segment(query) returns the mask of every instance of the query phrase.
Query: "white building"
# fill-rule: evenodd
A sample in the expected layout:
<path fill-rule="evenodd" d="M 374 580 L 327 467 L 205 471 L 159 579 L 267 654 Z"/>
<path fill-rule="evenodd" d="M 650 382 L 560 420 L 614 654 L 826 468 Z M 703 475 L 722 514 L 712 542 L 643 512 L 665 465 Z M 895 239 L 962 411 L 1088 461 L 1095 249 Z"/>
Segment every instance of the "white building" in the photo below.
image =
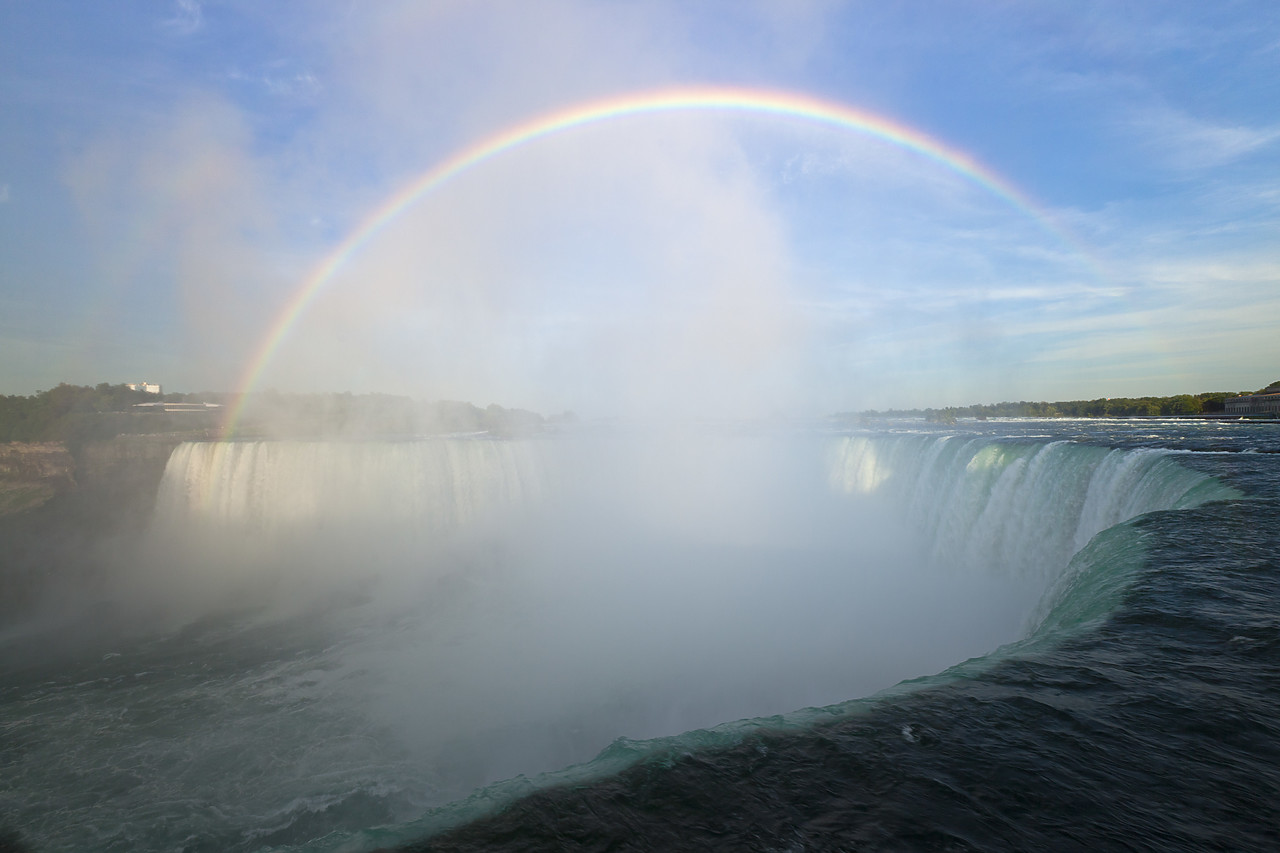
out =
<path fill-rule="evenodd" d="M 147 393 L 159 395 L 163 393 L 161 384 L 155 383 L 150 383 L 145 381 L 140 383 L 125 383 L 130 390 L 141 391 Z"/>

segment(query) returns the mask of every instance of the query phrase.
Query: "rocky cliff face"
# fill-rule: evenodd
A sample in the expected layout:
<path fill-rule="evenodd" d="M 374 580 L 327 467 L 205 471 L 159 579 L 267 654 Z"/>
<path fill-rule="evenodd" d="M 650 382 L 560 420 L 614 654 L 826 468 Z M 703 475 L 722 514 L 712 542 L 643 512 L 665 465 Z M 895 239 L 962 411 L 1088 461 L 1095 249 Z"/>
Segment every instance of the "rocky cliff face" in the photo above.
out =
<path fill-rule="evenodd" d="M 109 502 L 114 510 L 149 516 L 167 462 L 173 450 L 183 439 L 170 435 L 123 435 L 107 441 L 88 443 L 77 451 L 75 476 L 81 499 L 93 502 Z"/>
<path fill-rule="evenodd" d="M 182 438 L 178 435 L 125 436 L 86 444 L 71 451 L 62 443 L 0 444 L 0 626 L 30 610 L 52 589 L 73 587 L 92 582 L 109 559 L 119 559 L 123 544 L 141 535 L 150 516 L 168 457 Z"/>
<path fill-rule="evenodd" d="M 75 461 L 63 443 L 51 442 L 47 443 L 12 443 L 0 444 L 0 517 L 33 509 L 46 503 L 58 494 L 66 493 L 75 487 Z"/>
<path fill-rule="evenodd" d="M 110 497 L 126 497 L 132 502 L 141 502 L 142 508 L 148 511 L 169 456 L 180 439 L 162 435 L 122 436 L 110 440 L 87 443 L 73 453 L 62 442 L 18 443 L 0 444 L 0 517 L 36 510 L 56 498 L 82 501 Z"/>

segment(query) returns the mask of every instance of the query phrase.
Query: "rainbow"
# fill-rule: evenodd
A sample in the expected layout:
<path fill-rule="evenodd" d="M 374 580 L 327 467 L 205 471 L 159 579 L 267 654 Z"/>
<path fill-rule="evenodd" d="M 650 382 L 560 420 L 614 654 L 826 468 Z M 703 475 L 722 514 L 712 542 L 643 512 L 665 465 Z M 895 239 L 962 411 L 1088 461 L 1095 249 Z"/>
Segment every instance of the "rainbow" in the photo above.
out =
<path fill-rule="evenodd" d="M 403 211 L 450 180 L 504 153 L 560 132 L 626 117 L 685 111 L 716 111 L 748 113 L 804 120 L 871 136 L 914 152 L 978 184 L 1026 214 L 1078 253 L 1073 240 L 1035 203 L 1006 180 L 966 154 L 908 126 L 862 110 L 802 94 L 779 91 L 713 87 L 684 87 L 634 93 L 578 104 L 538 116 L 490 135 L 452 154 L 392 194 L 323 258 L 291 295 L 256 348 L 239 383 L 237 400 L 229 407 L 222 434 L 231 437 L 244 409 L 245 401 L 295 323 L 326 284 L 345 263 Z"/>

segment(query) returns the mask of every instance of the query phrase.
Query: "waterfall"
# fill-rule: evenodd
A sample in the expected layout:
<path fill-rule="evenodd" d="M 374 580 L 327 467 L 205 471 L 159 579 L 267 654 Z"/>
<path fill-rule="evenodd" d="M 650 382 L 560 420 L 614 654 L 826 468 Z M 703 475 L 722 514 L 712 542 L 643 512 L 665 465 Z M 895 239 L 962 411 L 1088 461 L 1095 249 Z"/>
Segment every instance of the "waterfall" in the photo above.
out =
<path fill-rule="evenodd" d="M 1182 467 L 1168 451 L 1110 449 L 1069 442 L 1004 442 L 950 435 L 845 436 L 831 449 L 830 480 L 834 489 L 845 494 L 883 497 L 901 506 L 928 546 L 933 560 L 1013 575 L 1035 574 L 1049 581 L 1062 574 L 1072 557 L 1101 531 L 1150 511 L 1182 508 L 1234 494 L 1208 476 Z"/>
<path fill-rule="evenodd" d="M 482 811 L 533 785 L 579 781 L 670 747 L 679 753 L 733 741 L 754 726 L 800 726 L 866 705 L 859 697 L 969 676 L 992 662 L 1110 617 L 1144 561 L 1144 527 L 1134 516 L 1239 495 L 1166 452 L 1109 449 L 1074 443 L 950 435 L 754 435 L 719 433 L 651 437 L 611 434 L 506 441 L 483 438 L 385 442 L 253 442 L 182 445 L 168 460 L 143 558 L 109 582 L 109 610 L 143 636 L 96 649 L 85 675 L 40 685 L 30 696 L 30 719 L 62 726 L 23 767 L 13 788 L 65 803 L 67 755 L 93 795 L 80 797 L 79 818 L 115 825 L 125 813 L 170 848 L 218 833 L 251 849 L 323 831 L 380 825 L 349 850 L 389 843 L 384 831 L 442 805 Z M 101 846 L 81 837 L 66 849 Z"/>
<path fill-rule="evenodd" d="M 161 547 L 149 582 L 181 590 L 197 609 L 219 599 L 243 606 L 312 608 L 344 624 L 340 671 L 359 674 L 363 705 L 373 727 L 397 734 L 447 799 L 493 780 L 587 761 L 617 737 L 653 738 L 748 718 L 840 703 L 984 654 L 1027 635 L 1042 599 L 1076 571 L 1071 559 L 1101 533 L 1143 512 L 1191 505 L 1226 494 L 1210 477 L 1184 469 L 1167 453 L 1113 450 L 1066 442 L 1020 442 L 938 435 L 820 437 L 702 434 L 654 439 L 612 436 L 549 440 L 448 439 L 401 442 L 186 444 L 176 450 L 165 472 L 152 529 Z M 1124 540 L 1091 551 L 1101 562 L 1138 553 Z M 1076 598 L 1069 612 L 1096 613 L 1099 605 Z"/>
<path fill-rule="evenodd" d="M 494 509 L 536 499 L 542 490 L 538 461 L 529 443 L 469 439 L 402 442 L 271 442 L 185 443 L 174 450 L 164 474 L 157 501 L 158 525 L 196 525 L 227 532 L 320 531 L 335 525 L 409 525 L 437 531 L 457 529 Z"/>

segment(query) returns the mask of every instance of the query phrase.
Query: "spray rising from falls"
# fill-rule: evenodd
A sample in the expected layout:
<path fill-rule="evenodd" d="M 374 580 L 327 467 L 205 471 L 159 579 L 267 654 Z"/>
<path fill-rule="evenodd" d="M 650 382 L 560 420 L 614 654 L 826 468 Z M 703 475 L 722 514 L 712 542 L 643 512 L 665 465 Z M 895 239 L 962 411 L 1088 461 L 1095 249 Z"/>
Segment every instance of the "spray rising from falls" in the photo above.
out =
<path fill-rule="evenodd" d="M 847 701 L 922 675 L 900 690 L 978 677 L 991 662 L 1034 653 L 1075 665 L 1072 647 L 1054 645 L 1110 616 L 1127 592 L 1152 605 L 1146 581 L 1163 572 L 1158 532 L 1234 518 L 1235 505 L 1179 514 L 1178 509 L 1239 494 L 1177 461 L 1226 472 L 1250 458 L 1210 466 L 1199 456 L 1014 438 L 917 434 L 627 437 L 601 434 L 510 441 L 288 442 L 184 445 L 170 458 L 143 557 L 102 580 L 104 612 L 130 617 L 128 630 L 94 634 L 91 650 L 46 665 L 23 656 L 0 696 L 5 813 L 40 850 L 172 850 L 191 846 L 228 851 L 370 849 L 413 838 L 530 789 L 516 774 L 558 771 L 541 782 L 574 781 L 613 771 L 642 756 L 681 755 L 732 742 L 754 726 L 800 727 L 853 710 Z M 909 701 L 918 710 L 939 697 L 982 695 L 983 683 Z M 854 704 L 894 714 L 905 705 L 892 695 Z M 932 774 L 936 751 L 903 731 Z M 1026 703 L 1013 699 L 1018 714 L 991 718 L 1022 727 Z M 858 734 L 858 748 L 878 753 L 885 740 Z M 1061 699 L 1061 683 L 1051 668 L 1047 690 Z M 1125 521 L 1152 510 L 1173 510 L 1167 517 Z M 1242 526 L 1266 513 L 1254 509 L 1231 522 Z"/>
<path fill-rule="evenodd" d="M 929 435 L 843 437 L 686 435 L 675 439 L 587 438 L 508 441 L 466 439 L 407 442 L 188 444 L 176 451 L 165 474 L 155 517 L 156 553 L 148 583 L 179 596 L 284 607 L 358 581 L 362 595 L 324 617 L 333 621 L 341 674 L 359 673 L 362 724 L 393 735 L 425 773 L 432 798 L 446 801 L 490 781 L 588 760 L 614 739 L 665 736 L 733 720 L 843 702 L 985 653 L 1024 636 L 1044 614 L 1036 607 L 1078 567 L 1071 561 L 1096 535 L 1139 514 L 1228 496 L 1215 480 L 1180 467 L 1165 453 Z"/>

